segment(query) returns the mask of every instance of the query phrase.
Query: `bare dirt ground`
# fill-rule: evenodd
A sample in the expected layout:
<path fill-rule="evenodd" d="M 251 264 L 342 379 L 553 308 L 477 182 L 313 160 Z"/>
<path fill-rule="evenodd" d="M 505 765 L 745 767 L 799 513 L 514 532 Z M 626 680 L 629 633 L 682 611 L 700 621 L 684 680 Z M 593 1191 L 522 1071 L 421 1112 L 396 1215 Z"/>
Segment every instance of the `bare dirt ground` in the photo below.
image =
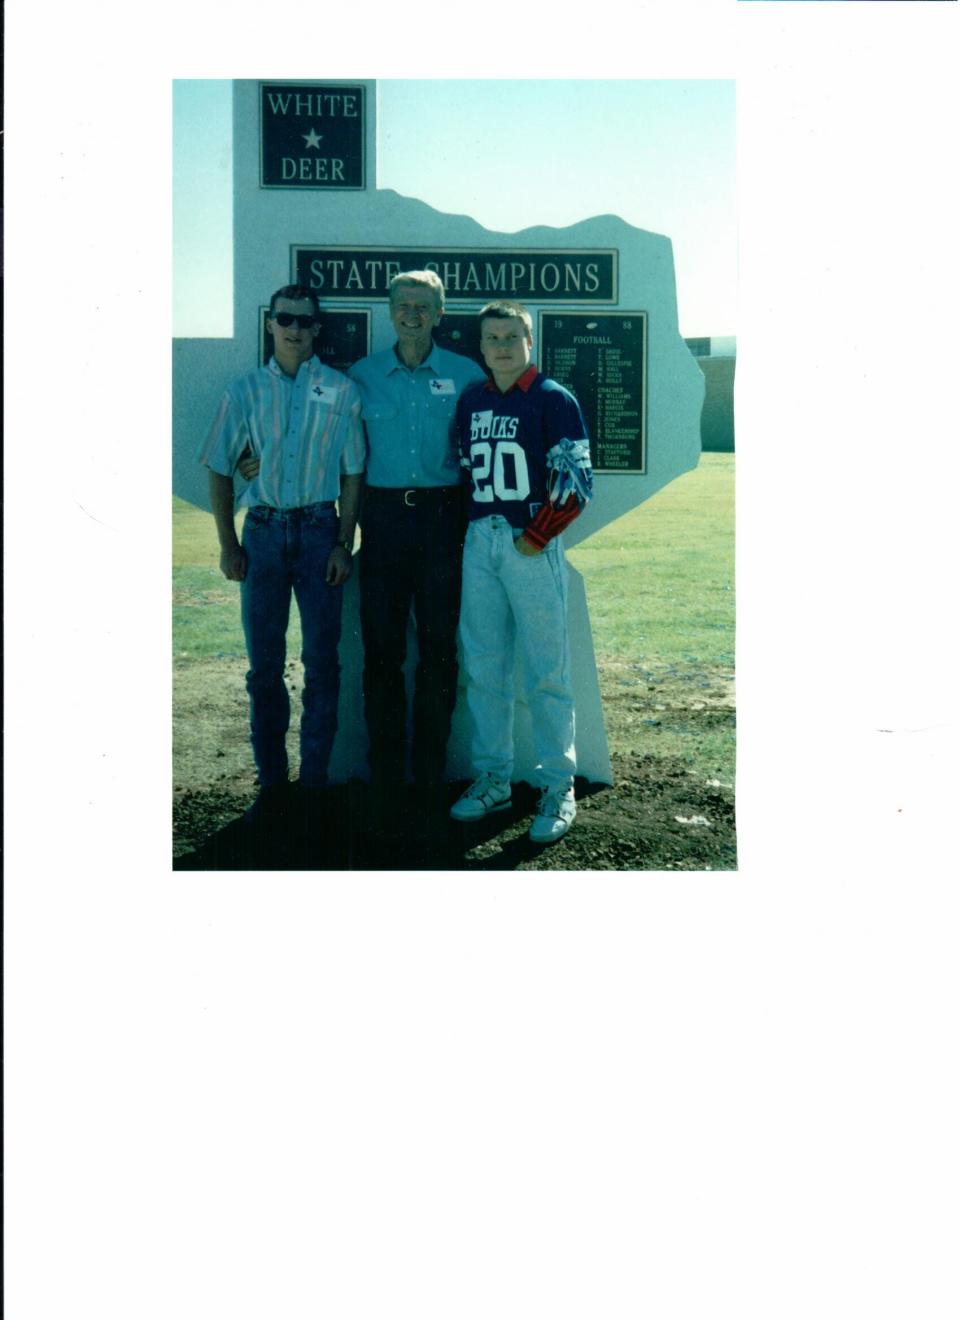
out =
<path fill-rule="evenodd" d="M 308 821 L 293 804 L 269 837 L 243 826 L 240 816 L 256 795 L 248 742 L 243 660 L 228 657 L 174 668 L 174 869 L 552 870 L 730 870 L 736 867 L 733 784 L 693 772 L 682 759 L 658 754 L 658 733 L 668 728 L 694 740 L 717 730 L 729 731 L 735 717 L 730 675 L 691 669 L 646 668 L 599 656 L 600 686 L 608 729 L 617 728 L 616 746 L 636 749 L 612 753 L 613 786 L 577 781 L 578 817 L 565 839 L 547 849 L 530 844 L 527 835 L 536 797 L 529 784 L 515 785 L 513 808 L 470 827 L 451 823 L 442 811 L 428 821 L 411 798 L 399 813 L 402 824 L 387 834 L 370 829 L 365 786 L 360 780 L 330 787 Z M 297 687 L 297 667 L 291 662 L 287 680 Z M 464 785 L 450 784 L 448 800 L 453 801 Z M 291 729 L 291 752 L 297 740 Z"/>

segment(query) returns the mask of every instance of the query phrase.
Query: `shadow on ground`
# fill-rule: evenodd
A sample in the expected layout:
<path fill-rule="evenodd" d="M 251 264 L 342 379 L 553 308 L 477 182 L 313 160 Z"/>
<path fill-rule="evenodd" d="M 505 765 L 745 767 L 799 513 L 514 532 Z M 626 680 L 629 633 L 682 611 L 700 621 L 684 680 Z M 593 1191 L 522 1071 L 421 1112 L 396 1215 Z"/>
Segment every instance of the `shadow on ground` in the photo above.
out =
<path fill-rule="evenodd" d="M 448 809 L 467 783 L 448 785 L 447 797 L 432 811 L 425 811 L 409 789 L 405 790 L 390 826 L 374 820 L 370 807 L 367 786 L 359 780 L 326 788 L 308 815 L 297 808 L 296 796 L 270 826 L 247 824 L 241 815 L 229 820 L 192 851 L 174 857 L 173 870 L 379 870 L 402 871 L 449 870 L 511 870 L 533 866 L 546 853 L 557 854 L 575 834 L 576 824 L 566 839 L 548 849 L 531 843 L 527 835 L 538 797 L 536 790 L 524 782 L 513 784 L 513 806 L 467 826 L 449 819 Z M 575 786 L 578 804 L 607 788 L 578 778 Z"/>

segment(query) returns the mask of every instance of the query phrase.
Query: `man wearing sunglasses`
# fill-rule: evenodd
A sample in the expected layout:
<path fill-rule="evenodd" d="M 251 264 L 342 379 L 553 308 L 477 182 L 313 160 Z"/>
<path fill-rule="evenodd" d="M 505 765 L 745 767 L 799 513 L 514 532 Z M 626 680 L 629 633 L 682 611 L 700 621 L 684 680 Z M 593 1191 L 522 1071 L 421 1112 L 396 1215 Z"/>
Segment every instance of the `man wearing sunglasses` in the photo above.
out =
<path fill-rule="evenodd" d="M 336 727 L 340 671 L 338 656 L 343 584 L 350 574 L 365 457 L 360 394 L 352 382 L 314 356 L 318 325 L 316 298 L 308 288 L 285 285 L 272 296 L 267 326 L 275 346 L 270 363 L 237 379 L 226 391 L 199 457 L 209 470 L 210 499 L 220 544 L 220 568 L 227 579 L 240 582 L 241 614 L 249 662 L 246 683 L 250 701 L 251 738 L 261 791 L 247 815 L 248 823 L 266 824 L 278 817 L 287 801 L 288 773 L 286 742 L 290 708 L 284 673 L 291 594 L 295 595 L 301 619 L 303 676 L 299 787 L 304 805 L 325 782 Z M 243 455 L 248 452 L 258 461 L 258 471 L 238 501 L 246 512 L 241 541 L 236 535 L 233 476 Z"/>
<path fill-rule="evenodd" d="M 466 386 L 487 377 L 473 360 L 436 346 L 432 332 L 444 313 L 444 284 L 432 270 L 397 273 L 389 285 L 389 312 L 397 343 L 354 364 L 348 374 L 360 388 L 368 447 L 360 558 L 361 620 L 365 654 L 363 682 L 375 819 L 386 828 L 400 815 L 405 776 L 407 703 L 403 677 L 408 623 L 412 608 L 417 630 L 418 658 L 413 699 L 412 772 L 418 792 L 421 822 L 446 810 L 443 800 L 447 744 L 457 692 L 457 643 L 462 549 L 466 525 L 466 504 L 459 471 L 455 416 L 457 398 Z"/>

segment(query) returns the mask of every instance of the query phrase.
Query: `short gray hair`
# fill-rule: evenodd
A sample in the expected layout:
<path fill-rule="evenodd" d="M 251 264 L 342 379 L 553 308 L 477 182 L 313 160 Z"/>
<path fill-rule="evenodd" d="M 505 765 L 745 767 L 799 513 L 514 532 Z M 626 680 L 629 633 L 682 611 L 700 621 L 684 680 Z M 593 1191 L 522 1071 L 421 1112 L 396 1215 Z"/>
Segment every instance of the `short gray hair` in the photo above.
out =
<path fill-rule="evenodd" d="M 445 306 L 445 292 L 443 282 L 435 272 L 428 270 L 416 270 L 414 271 L 400 272 L 392 277 L 389 283 L 389 297 L 391 304 L 394 300 L 394 294 L 399 287 L 425 287 L 430 289 L 434 294 L 438 310 L 442 312 Z"/>

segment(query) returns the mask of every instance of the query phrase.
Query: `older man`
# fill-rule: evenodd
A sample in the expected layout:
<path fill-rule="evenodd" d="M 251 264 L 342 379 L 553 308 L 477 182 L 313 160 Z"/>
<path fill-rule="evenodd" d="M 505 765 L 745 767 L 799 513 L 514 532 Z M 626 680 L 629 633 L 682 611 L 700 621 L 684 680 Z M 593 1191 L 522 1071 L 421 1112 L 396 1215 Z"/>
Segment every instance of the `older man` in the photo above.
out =
<path fill-rule="evenodd" d="M 357 386 L 314 356 L 319 313 L 313 292 L 301 286 L 285 286 L 272 295 L 268 324 L 275 350 L 269 364 L 240 377 L 226 390 L 199 458 L 209 469 L 210 498 L 220 543 L 220 567 L 226 578 L 240 582 L 242 620 L 250 667 L 247 675 L 253 751 L 261 790 L 247 820 L 260 821 L 274 817 L 284 801 L 288 778 L 286 735 L 289 723 L 289 698 L 283 677 L 291 593 L 296 597 L 301 619 L 304 674 L 302 698 L 300 787 L 310 791 L 324 786 L 337 722 L 342 586 L 350 573 L 365 455 Z M 257 460 L 258 472 L 239 502 L 247 509 L 241 544 L 235 532 L 233 474 L 247 451 Z"/>
<path fill-rule="evenodd" d="M 461 564 L 466 514 L 454 421 L 458 397 L 466 386 L 487 378 L 481 368 L 470 359 L 437 347 L 432 335 L 444 312 L 444 287 L 438 276 L 428 270 L 398 273 L 390 282 L 389 313 L 397 338 L 393 347 L 360 360 L 347 372 L 360 389 L 368 448 L 360 559 L 361 619 L 365 653 L 363 682 L 374 802 L 382 818 L 395 814 L 406 766 L 406 698 L 403 677 L 408 622 L 412 606 L 417 629 L 418 659 L 413 700 L 412 772 L 424 807 L 440 807 L 447 746 L 457 687 L 456 639 L 460 601 Z"/>

